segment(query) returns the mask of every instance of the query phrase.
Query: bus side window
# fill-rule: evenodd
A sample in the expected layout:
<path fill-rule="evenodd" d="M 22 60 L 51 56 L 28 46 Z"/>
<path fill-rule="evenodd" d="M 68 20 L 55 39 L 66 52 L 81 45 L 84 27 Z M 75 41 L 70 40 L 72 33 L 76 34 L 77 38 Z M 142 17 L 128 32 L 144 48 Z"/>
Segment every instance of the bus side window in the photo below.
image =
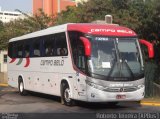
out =
<path fill-rule="evenodd" d="M 53 56 L 53 52 L 52 45 L 47 45 L 45 48 L 45 56 Z"/>
<path fill-rule="evenodd" d="M 40 57 L 41 56 L 40 45 L 40 41 L 42 40 L 36 39 L 33 43 L 33 57 Z"/>
<path fill-rule="evenodd" d="M 10 44 L 9 42 L 8 51 L 8 56 L 11 58 L 15 58 L 16 57 L 14 51 L 15 53 L 15 46 L 14 48 L 15 44 L 16 43 L 12 42 Z"/>
<path fill-rule="evenodd" d="M 66 37 L 65 33 L 60 33 L 55 35 L 56 41 L 55 45 L 56 49 L 56 55 L 59 56 L 67 56 L 68 55 L 67 44 Z"/>
<path fill-rule="evenodd" d="M 23 54 L 23 41 L 21 41 L 16 43 L 17 52 L 16 55 L 17 53 L 17 58 L 22 58 L 23 56 L 22 52 Z"/>
<path fill-rule="evenodd" d="M 30 57 L 30 46 L 29 42 L 31 41 L 26 40 L 28 41 L 25 41 L 24 49 L 24 53 L 23 57 L 26 58 L 26 57 Z"/>
<path fill-rule="evenodd" d="M 55 35 L 51 35 L 49 36 L 45 36 L 44 39 L 44 49 L 45 51 L 44 52 L 45 56 L 54 56 L 55 54 L 54 41 L 55 43 L 54 36 Z"/>

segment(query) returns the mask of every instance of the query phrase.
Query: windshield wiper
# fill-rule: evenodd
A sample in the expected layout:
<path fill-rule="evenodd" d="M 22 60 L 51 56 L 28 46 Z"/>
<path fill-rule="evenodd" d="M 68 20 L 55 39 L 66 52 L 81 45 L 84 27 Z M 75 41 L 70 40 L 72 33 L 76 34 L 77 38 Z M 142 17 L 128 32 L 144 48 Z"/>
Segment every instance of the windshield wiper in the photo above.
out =
<path fill-rule="evenodd" d="M 109 78 L 112 73 L 116 63 L 118 62 L 114 62 L 112 67 L 108 74 L 108 76 Z"/>
<path fill-rule="evenodd" d="M 133 73 L 127 62 L 124 60 L 122 60 L 122 63 L 125 63 L 127 68 L 128 68 L 129 71 L 132 77 L 135 78 Z"/>
<path fill-rule="evenodd" d="M 95 75 L 105 77 L 106 79 L 106 76 L 104 75 L 99 74 L 91 72 L 90 73 L 91 75 Z"/>
<path fill-rule="evenodd" d="M 110 77 L 112 73 L 115 68 L 116 64 L 121 67 L 116 67 L 119 68 L 118 71 L 120 79 L 121 77 L 122 79 L 121 75 L 122 73 L 122 69 L 123 63 L 124 63 L 130 74 L 132 78 L 135 78 L 133 73 L 128 64 L 128 63 L 123 60 L 121 61 L 123 62 L 118 61 L 120 62 L 114 62 L 113 66 L 108 74 L 108 77 Z"/>

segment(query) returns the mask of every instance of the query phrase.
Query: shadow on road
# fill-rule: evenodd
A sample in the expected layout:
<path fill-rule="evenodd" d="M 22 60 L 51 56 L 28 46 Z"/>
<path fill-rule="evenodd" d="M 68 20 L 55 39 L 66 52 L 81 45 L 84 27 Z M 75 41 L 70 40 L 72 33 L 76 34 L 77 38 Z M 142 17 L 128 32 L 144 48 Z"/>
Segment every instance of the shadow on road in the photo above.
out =
<path fill-rule="evenodd" d="M 135 109 L 141 107 L 141 105 L 135 102 L 120 102 L 116 104 L 112 103 L 113 102 L 99 103 L 94 103 L 82 102 L 78 101 L 77 104 L 77 105 L 81 107 L 90 109 L 95 110 L 108 109 L 112 109 L 121 110 L 122 108 L 122 110 L 130 108 Z"/>
<path fill-rule="evenodd" d="M 34 92 L 30 92 L 29 90 L 28 95 L 35 96 L 40 98 L 52 100 L 58 102 L 59 104 L 61 100 L 60 97 L 46 94 Z"/>
<path fill-rule="evenodd" d="M 85 108 L 94 109 L 104 109 L 108 108 L 112 109 L 117 108 L 125 108 L 127 107 L 116 104 L 104 103 L 93 103 L 85 102 L 81 102 L 77 101 L 76 105 L 77 103 L 77 105 Z"/>
<path fill-rule="evenodd" d="M 92 110 L 103 109 L 115 109 L 117 110 L 131 108 L 137 108 L 141 106 L 141 105 L 135 102 L 120 102 L 116 104 L 111 102 L 101 103 L 93 103 L 78 101 L 74 101 L 76 102 L 75 105 L 76 106 L 83 108 L 92 109 Z M 61 101 L 60 97 L 49 95 L 40 93 L 30 92 L 29 93 L 30 95 L 46 99 L 52 100 L 58 103 L 61 103 L 60 99 Z"/>

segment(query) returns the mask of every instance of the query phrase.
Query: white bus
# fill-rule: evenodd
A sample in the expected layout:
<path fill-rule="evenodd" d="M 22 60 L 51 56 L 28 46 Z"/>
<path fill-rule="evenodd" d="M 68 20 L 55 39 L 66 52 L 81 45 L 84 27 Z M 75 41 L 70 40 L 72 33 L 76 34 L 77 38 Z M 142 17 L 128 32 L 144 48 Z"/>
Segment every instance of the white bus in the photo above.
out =
<path fill-rule="evenodd" d="M 144 68 L 142 54 L 140 46 L 140 43 L 145 44 L 149 50 L 149 57 L 153 57 L 153 45 L 144 40 L 139 40 L 135 32 L 127 28 L 116 25 L 85 24 L 79 23 L 75 24 L 71 23 L 53 27 L 32 33 L 9 40 L 8 55 L 8 82 L 10 86 L 18 88 L 21 95 L 25 95 L 27 91 L 31 91 L 43 93 L 58 96 L 60 96 L 64 105 L 72 105 L 75 99 L 88 102 L 110 102 L 114 104 L 121 101 L 139 101 L 143 99 L 145 94 L 144 73 Z"/>

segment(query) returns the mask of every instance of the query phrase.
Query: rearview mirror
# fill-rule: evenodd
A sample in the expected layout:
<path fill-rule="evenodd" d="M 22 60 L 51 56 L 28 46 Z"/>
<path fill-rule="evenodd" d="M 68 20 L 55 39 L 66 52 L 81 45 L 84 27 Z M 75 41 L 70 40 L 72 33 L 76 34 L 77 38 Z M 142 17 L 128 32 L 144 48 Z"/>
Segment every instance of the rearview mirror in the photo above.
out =
<path fill-rule="evenodd" d="M 86 38 L 84 37 L 80 37 L 80 40 L 83 42 L 85 50 L 85 55 L 87 56 L 91 56 L 91 45 L 90 41 Z"/>
<path fill-rule="evenodd" d="M 154 49 L 152 43 L 149 42 L 143 39 L 140 39 L 139 42 L 144 45 L 147 46 L 148 50 L 148 52 L 149 58 L 153 58 L 154 56 Z"/>

